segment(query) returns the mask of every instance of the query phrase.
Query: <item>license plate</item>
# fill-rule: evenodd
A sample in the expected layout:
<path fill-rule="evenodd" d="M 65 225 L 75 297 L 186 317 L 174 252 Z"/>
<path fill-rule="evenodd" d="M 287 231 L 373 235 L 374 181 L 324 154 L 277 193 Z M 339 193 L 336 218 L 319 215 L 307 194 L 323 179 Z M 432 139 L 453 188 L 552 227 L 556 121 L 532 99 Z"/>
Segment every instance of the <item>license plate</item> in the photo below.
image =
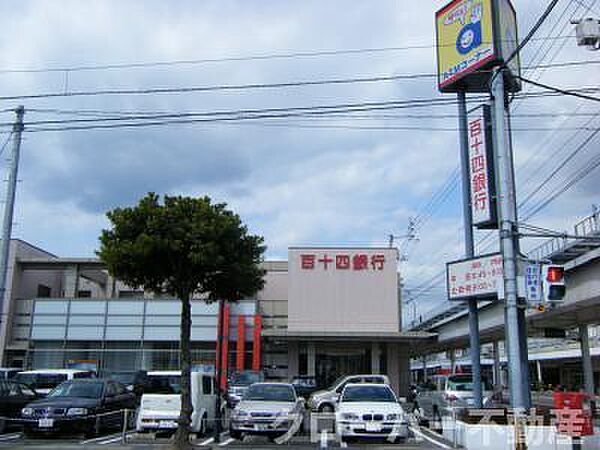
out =
<path fill-rule="evenodd" d="M 263 431 L 268 429 L 268 425 L 264 424 L 255 424 L 254 427 L 255 430 L 259 431 Z"/>
<path fill-rule="evenodd" d="M 53 427 L 54 423 L 54 419 L 50 418 L 43 418 L 38 420 L 38 427 L 43 428 L 49 428 Z"/>
<path fill-rule="evenodd" d="M 159 425 L 159 428 L 164 429 L 170 429 L 177 428 L 177 423 L 173 421 L 160 421 L 158 425 Z"/>
<path fill-rule="evenodd" d="M 369 432 L 377 432 L 381 431 L 381 425 L 376 423 L 366 423 L 366 431 Z"/>

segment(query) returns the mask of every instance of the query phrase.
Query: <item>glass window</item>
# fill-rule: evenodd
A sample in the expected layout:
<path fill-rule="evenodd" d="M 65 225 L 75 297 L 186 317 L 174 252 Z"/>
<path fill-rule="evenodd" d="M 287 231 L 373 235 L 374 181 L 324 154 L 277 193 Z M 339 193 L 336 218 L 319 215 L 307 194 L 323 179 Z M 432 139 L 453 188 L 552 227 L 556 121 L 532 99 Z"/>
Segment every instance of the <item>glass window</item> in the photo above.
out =
<path fill-rule="evenodd" d="M 148 385 L 144 388 L 144 393 L 155 394 L 181 394 L 181 377 L 178 375 L 148 375 Z"/>
<path fill-rule="evenodd" d="M 93 378 L 94 376 L 95 375 L 91 372 L 89 372 L 85 371 L 87 372 L 82 372 L 74 373 L 73 377 L 74 379 L 78 379 Z"/>
<path fill-rule="evenodd" d="M 180 336 L 180 331 L 179 327 L 167 327 L 165 326 L 159 327 L 145 326 L 144 332 L 145 340 L 158 341 L 177 341 Z"/>
<path fill-rule="evenodd" d="M 144 291 L 142 290 L 119 290 L 118 295 L 119 299 L 120 298 L 144 297 Z"/>
<path fill-rule="evenodd" d="M 169 325 L 178 326 L 180 323 L 180 316 L 146 316 L 146 325 Z"/>
<path fill-rule="evenodd" d="M 38 284 L 37 289 L 37 297 L 51 297 L 51 288 L 48 286 L 42 284 Z"/>
<path fill-rule="evenodd" d="M 104 326 L 70 326 L 68 330 L 68 339 L 73 340 L 102 340 L 104 332 Z"/>
<path fill-rule="evenodd" d="M 177 316 L 181 314 L 181 306 L 180 301 L 176 300 L 171 300 L 167 301 L 149 301 L 147 304 L 146 314 L 151 315 L 160 315 L 164 314 L 171 315 L 177 315 Z"/>
<path fill-rule="evenodd" d="M 396 399 L 393 393 L 389 387 L 382 385 L 374 385 L 364 384 L 360 386 L 350 386 L 344 390 L 342 401 L 345 402 L 396 402 Z"/>
<path fill-rule="evenodd" d="M 273 384 L 254 384 L 249 387 L 244 395 L 244 400 L 253 401 L 269 401 L 292 402 L 296 402 L 295 392 L 292 386 Z"/>
<path fill-rule="evenodd" d="M 117 391 L 116 384 L 114 383 L 108 383 L 106 387 L 106 396 L 108 397 L 112 397 L 117 395 Z"/>
<path fill-rule="evenodd" d="M 65 326 L 46 326 L 36 325 L 32 327 L 31 336 L 33 340 L 60 340 L 64 339 L 65 331 Z"/>
<path fill-rule="evenodd" d="M 117 325 L 130 326 L 134 325 L 141 326 L 143 322 L 143 318 L 141 314 L 136 316 L 131 315 L 115 316 L 107 316 L 107 325 Z"/>
<path fill-rule="evenodd" d="M 104 315 L 71 315 L 69 322 L 70 325 L 104 325 Z"/>
<path fill-rule="evenodd" d="M 20 388 L 22 393 L 26 396 L 31 396 L 31 397 L 35 396 L 35 394 L 33 390 L 27 386 L 22 384 L 21 383 Z"/>
<path fill-rule="evenodd" d="M 143 314 L 144 302 L 142 301 L 135 301 L 118 300 L 114 301 L 108 301 L 108 315 L 131 315 L 140 316 Z"/>
<path fill-rule="evenodd" d="M 46 389 L 53 388 L 62 382 L 67 380 L 67 374 L 41 373 L 19 373 L 15 378 L 16 381 L 26 384 L 30 386 L 35 389 Z"/>
<path fill-rule="evenodd" d="M 89 300 L 77 301 L 75 300 L 71 302 L 70 311 L 71 314 L 98 314 L 102 315 L 105 313 L 106 303 L 105 301 L 87 301 Z"/>
<path fill-rule="evenodd" d="M 202 392 L 203 394 L 208 395 L 212 394 L 212 378 L 207 376 L 202 376 Z"/>
<path fill-rule="evenodd" d="M 56 314 L 63 315 L 67 314 L 67 301 L 35 301 L 34 314 Z"/>
<path fill-rule="evenodd" d="M 139 341 L 142 336 L 142 326 L 107 326 L 106 331 L 106 341 L 132 340 Z"/>
<path fill-rule="evenodd" d="M 20 387 L 20 385 L 16 383 L 12 383 L 8 382 L 7 385 L 6 395 L 10 397 L 19 397 L 22 395 Z"/>
<path fill-rule="evenodd" d="M 52 390 L 48 395 L 49 398 L 56 397 L 67 397 L 90 398 L 100 398 L 102 394 L 104 383 L 100 382 L 64 382 Z"/>

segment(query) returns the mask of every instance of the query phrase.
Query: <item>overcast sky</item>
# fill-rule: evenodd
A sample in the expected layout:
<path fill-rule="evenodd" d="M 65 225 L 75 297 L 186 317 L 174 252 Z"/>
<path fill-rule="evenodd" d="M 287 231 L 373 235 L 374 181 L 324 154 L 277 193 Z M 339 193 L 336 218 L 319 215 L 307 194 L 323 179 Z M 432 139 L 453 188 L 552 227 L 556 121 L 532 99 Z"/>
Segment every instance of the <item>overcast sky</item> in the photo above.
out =
<path fill-rule="evenodd" d="M 255 233 L 266 236 L 267 258 L 287 258 L 287 247 L 305 245 L 387 245 L 387 234 L 405 235 L 410 216 L 426 218 L 417 234 L 419 241 L 401 246 L 409 258 L 399 266 L 408 288 L 418 287 L 442 271 L 446 260 L 460 257 L 462 246 L 460 189 L 451 177 L 459 162 L 455 106 L 439 106 L 368 114 L 355 117 L 293 118 L 231 123 L 200 123 L 126 129 L 26 133 L 23 144 L 13 235 L 62 256 L 93 256 L 108 209 L 133 204 L 149 190 L 160 194 L 207 195 L 231 205 Z M 434 14 L 446 1 L 214 1 L 4 1 L 0 3 L 0 96 L 104 89 L 203 86 L 435 73 Z M 2 102 L 2 111 L 24 103 L 27 121 L 90 117 L 35 111 L 40 110 L 188 112 L 290 107 L 453 97 L 438 92 L 433 78 L 384 82 L 170 94 L 44 98 Z M 514 145 L 520 201 L 524 199 L 591 131 L 576 128 L 598 126 L 597 105 L 590 101 L 561 97 L 514 100 Z M 573 61 L 598 61 L 600 54 L 577 47 L 570 19 L 588 15 L 600 16 L 598 0 L 561 1 L 522 56 L 523 66 Z M 563 231 L 590 213 L 600 189 L 596 170 L 528 221 L 538 225 Z M 598 87 L 597 65 L 526 70 L 529 77 L 564 88 Z M 574 172 L 600 153 L 598 138 L 580 150 L 526 206 L 532 207 L 564 184 Z M 108 70 L 10 72 L 16 69 L 51 69 L 109 64 L 230 58 L 224 61 Z M 525 35 L 546 7 L 547 1 L 515 0 L 521 37 Z M 253 59 L 243 57 L 388 47 L 413 47 L 383 51 Z M 419 297 L 421 313 L 444 299 L 443 277 Z M 447 181 L 449 189 L 432 208 L 423 208 Z M 480 250 L 488 252 L 497 248 L 489 237 Z M 2 124 L 13 120 L 11 112 L 2 112 Z M 375 129 L 383 127 L 417 128 L 389 130 Z M 541 113 L 557 116 L 529 117 Z"/>

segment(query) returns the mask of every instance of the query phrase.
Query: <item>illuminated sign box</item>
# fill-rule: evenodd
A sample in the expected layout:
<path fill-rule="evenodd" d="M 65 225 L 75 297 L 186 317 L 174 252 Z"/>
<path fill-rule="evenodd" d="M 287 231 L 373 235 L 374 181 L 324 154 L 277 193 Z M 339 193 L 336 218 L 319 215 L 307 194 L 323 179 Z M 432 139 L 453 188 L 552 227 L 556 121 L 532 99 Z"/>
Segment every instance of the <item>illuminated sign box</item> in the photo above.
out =
<path fill-rule="evenodd" d="M 489 105 L 482 105 L 470 111 L 467 116 L 467 128 L 470 198 L 472 218 L 472 224 L 480 229 L 498 229 L 496 206 L 496 195 L 494 169 L 491 116 Z"/>
<path fill-rule="evenodd" d="M 515 10 L 509 0 L 455 0 L 436 12 L 437 59 L 438 63 L 438 87 L 441 92 L 488 92 L 493 68 L 503 63 L 517 47 L 518 40 Z M 514 77 L 520 74 L 520 63 L 518 55 L 509 64 L 506 80 L 508 91 L 515 92 L 520 90 L 520 82 Z"/>

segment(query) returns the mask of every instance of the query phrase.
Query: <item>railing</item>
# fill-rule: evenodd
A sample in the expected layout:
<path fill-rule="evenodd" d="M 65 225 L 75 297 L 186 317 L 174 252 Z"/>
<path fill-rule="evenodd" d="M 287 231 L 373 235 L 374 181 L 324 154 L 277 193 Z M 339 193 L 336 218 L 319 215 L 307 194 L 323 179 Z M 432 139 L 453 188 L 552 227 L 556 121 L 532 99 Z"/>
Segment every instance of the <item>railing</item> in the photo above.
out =
<path fill-rule="evenodd" d="M 530 258 L 537 260 L 541 260 L 563 249 L 573 242 L 577 242 L 578 239 L 582 239 L 600 234 L 600 209 L 594 208 L 594 212 L 589 216 L 574 225 L 574 234 L 577 238 L 555 237 L 546 241 L 539 246 L 531 250 L 528 254 Z"/>

